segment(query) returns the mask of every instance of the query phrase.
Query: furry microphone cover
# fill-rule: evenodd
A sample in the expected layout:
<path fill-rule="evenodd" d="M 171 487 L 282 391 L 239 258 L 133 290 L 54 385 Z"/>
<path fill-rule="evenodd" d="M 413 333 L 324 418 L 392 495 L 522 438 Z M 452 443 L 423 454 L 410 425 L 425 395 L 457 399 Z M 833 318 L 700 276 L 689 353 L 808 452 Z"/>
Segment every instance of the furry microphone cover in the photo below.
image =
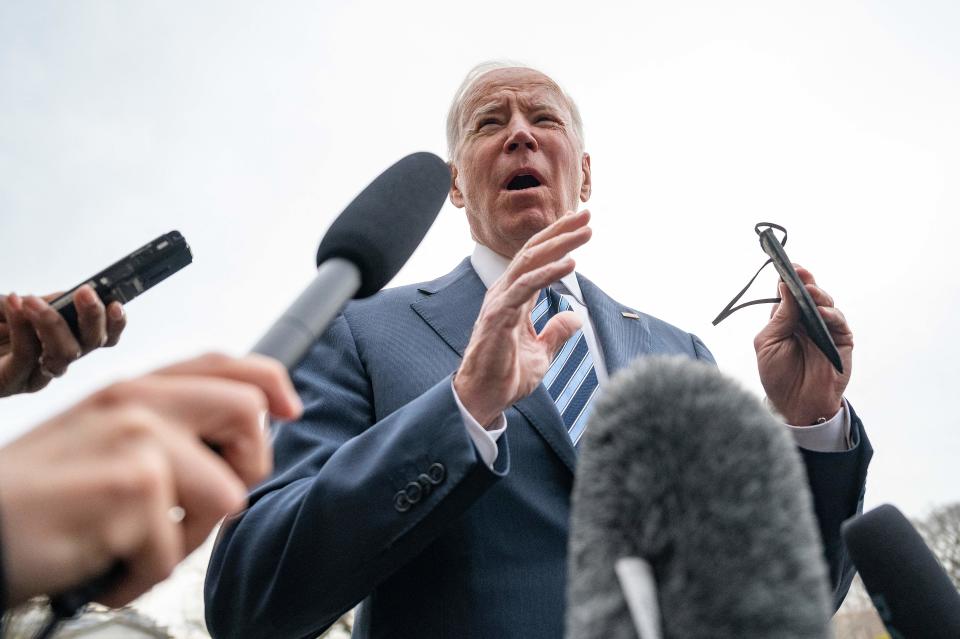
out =
<path fill-rule="evenodd" d="M 788 431 L 751 394 L 707 364 L 676 358 L 648 358 L 617 374 L 598 400 L 582 443 L 573 495 L 569 563 L 567 639 L 638 639 L 614 566 L 621 557 L 640 557 L 651 563 L 657 586 L 663 637 L 676 639 L 773 637 L 790 639 L 829 637 L 830 609 L 826 570 L 802 462 Z"/>

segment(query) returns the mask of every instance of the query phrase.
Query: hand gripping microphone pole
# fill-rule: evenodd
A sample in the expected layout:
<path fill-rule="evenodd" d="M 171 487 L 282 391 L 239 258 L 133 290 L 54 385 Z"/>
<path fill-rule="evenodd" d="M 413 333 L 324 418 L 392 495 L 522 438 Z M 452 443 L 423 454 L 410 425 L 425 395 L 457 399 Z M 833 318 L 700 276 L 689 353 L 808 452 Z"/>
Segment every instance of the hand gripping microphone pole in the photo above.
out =
<path fill-rule="evenodd" d="M 294 368 L 344 305 L 352 298 L 367 297 L 377 292 L 395 276 L 420 244 L 442 207 L 450 187 L 450 172 L 445 162 L 433 153 L 421 152 L 408 155 L 391 166 L 366 187 L 343 211 L 329 228 L 320 244 L 317 255 L 318 272 L 313 281 L 255 345 L 252 352 L 275 358 L 289 369 Z M 112 588 L 125 573 L 124 563 L 118 561 L 104 574 L 80 586 L 51 598 L 52 619 L 37 635 L 37 639 L 50 637 L 60 622 L 73 616 L 84 606 Z"/>

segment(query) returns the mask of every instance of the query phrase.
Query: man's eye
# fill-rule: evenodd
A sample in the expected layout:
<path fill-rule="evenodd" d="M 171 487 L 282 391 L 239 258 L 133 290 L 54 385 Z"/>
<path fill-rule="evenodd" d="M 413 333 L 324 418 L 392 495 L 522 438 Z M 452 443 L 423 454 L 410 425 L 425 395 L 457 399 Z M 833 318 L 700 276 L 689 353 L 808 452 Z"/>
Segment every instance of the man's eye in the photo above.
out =
<path fill-rule="evenodd" d="M 535 120 L 538 123 L 545 122 L 552 123 L 556 123 L 558 122 L 557 118 L 552 115 L 548 114 L 542 114 L 537 116 Z"/>
<path fill-rule="evenodd" d="M 478 130 L 482 129 L 485 127 L 498 124 L 497 120 L 493 118 L 487 118 L 478 122 L 477 127 Z"/>

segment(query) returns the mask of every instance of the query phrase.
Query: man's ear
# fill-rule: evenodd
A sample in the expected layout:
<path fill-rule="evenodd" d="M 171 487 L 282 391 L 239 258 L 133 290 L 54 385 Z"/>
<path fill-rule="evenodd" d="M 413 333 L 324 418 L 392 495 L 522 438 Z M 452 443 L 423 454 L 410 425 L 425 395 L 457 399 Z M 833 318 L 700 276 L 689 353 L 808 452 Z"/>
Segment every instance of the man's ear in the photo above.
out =
<path fill-rule="evenodd" d="M 452 162 L 448 162 L 451 172 L 451 185 L 449 194 L 451 202 L 458 208 L 463 208 L 465 204 L 464 198 L 457 181 L 458 177 L 458 171 L 456 165 Z"/>
<path fill-rule="evenodd" d="M 591 176 L 590 157 L 588 153 L 584 152 L 582 156 L 582 164 L 581 168 L 582 174 L 582 182 L 579 197 L 582 202 L 587 202 L 589 199 L 592 191 L 591 180 Z"/>

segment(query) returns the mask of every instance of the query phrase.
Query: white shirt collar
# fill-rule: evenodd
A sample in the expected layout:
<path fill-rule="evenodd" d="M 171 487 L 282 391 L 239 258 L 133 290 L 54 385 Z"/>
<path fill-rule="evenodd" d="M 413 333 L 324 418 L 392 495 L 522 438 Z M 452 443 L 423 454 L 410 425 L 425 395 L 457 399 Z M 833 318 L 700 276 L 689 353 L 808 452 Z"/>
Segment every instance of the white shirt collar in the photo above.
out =
<path fill-rule="evenodd" d="M 492 284 L 502 276 L 510 262 L 510 260 L 478 242 L 471 257 L 471 264 L 485 286 L 488 290 Z M 560 287 L 559 292 L 570 295 L 576 299 L 581 305 L 586 306 L 574 271 L 559 280 Z"/>

